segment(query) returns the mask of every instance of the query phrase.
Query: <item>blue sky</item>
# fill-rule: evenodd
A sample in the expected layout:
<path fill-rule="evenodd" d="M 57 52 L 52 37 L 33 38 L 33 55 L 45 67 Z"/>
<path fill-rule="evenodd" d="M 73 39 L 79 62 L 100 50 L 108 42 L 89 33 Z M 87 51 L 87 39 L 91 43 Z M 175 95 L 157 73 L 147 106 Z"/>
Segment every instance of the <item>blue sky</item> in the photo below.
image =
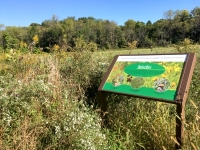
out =
<path fill-rule="evenodd" d="M 87 17 L 91 16 L 97 19 L 106 19 L 111 21 L 115 21 L 119 25 L 123 25 L 128 19 L 132 19 L 136 21 L 141 21 L 145 23 L 149 20 L 153 23 L 158 20 L 163 18 L 164 12 L 170 10 L 182 10 L 187 9 L 189 12 L 197 6 L 200 7 L 200 0 L 1 0 L 0 5 L 0 24 L 4 24 L 6 26 L 28 26 L 32 23 L 37 23 L 41 24 L 45 20 L 51 19 L 52 15 L 57 15 L 59 20 L 62 20 L 68 17 L 75 17 L 76 19 L 82 17 Z"/>

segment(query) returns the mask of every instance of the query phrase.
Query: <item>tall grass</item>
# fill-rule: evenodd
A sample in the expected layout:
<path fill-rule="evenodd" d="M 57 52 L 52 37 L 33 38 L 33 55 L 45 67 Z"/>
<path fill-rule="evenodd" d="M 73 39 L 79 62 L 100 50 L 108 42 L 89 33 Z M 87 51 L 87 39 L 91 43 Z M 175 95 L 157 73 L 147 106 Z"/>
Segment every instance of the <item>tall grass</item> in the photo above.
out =
<path fill-rule="evenodd" d="M 17 149 L 73 149 L 88 150 L 93 149 L 98 150 L 105 149 L 112 150 L 116 149 L 131 150 L 161 150 L 169 150 L 173 149 L 176 142 L 175 135 L 175 118 L 176 116 L 175 105 L 135 98 L 110 94 L 107 99 L 108 105 L 108 124 L 104 127 L 99 113 L 100 111 L 97 104 L 97 90 L 104 75 L 115 54 L 120 53 L 116 51 L 91 53 L 86 51 L 81 53 L 77 52 L 70 53 L 40 54 L 14 54 L 11 59 L 1 54 L 0 61 L 1 66 L 0 71 L 0 149 L 4 150 Z M 184 150 L 196 149 L 200 149 L 200 117 L 199 113 L 200 109 L 200 102 L 199 98 L 200 94 L 199 81 L 200 69 L 199 62 L 200 60 L 198 55 L 198 60 L 192 80 L 186 107 L 185 137 Z M 154 48 L 153 52 L 149 50 L 135 50 L 130 52 L 136 54 L 140 51 L 140 53 L 161 53 L 158 48 Z M 166 53 L 170 52 L 174 49 L 168 48 L 169 51 L 162 49 Z M 124 51 L 125 54 L 130 51 Z"/>
<path fill-rule="evenodd" d="M 7 65 L 11 66 L 8 71 L 3 70 L 0 79 L 0 108 L 1 112 L 0 127 L 1 134 L 0 139 L 1 149 L 77 149 L 106 149 L 108 148 L 106 136 L 105 135 L 101 128 L 101 120 L 96 113 L 92 111 L 92 108 L 86 107 L 81 96 L 77 100 L 77 95 L 79 91 L 76 91 L 80 84 L 87 86 L 88 82 L 82 83 L 75 83 L 75 78 L 72 86 L 72 78 L 67 71 L 64 77 L 64 72 L 61 76 L 59 60 L 54 56 L 36 57 L 26 57 L 20 61 L 6 61 Z M 71 96 L 73 92 L 75 96 Z M 75 73 L 77 68 L 74 68 Z M 80 93 L 82 90 L 80 87 Z"/>

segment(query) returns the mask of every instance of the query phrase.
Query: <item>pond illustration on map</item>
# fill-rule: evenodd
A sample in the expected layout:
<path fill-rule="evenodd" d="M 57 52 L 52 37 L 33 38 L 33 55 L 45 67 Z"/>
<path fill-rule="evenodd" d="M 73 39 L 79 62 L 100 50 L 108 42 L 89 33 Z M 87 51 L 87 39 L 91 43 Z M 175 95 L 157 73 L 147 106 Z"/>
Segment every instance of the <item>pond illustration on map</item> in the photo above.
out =
<path fill-rule="evenodd" d="M 133 62 L 129 61 L 129 62 L 116 61 L 102 89 L 104 90 L 116 92 L 120 93 L 131 94 L 142 96 L 162 99 L 169 100 L 175 100 L 176 94 L 180 79 L 183 68 L 184 62 Z"/>

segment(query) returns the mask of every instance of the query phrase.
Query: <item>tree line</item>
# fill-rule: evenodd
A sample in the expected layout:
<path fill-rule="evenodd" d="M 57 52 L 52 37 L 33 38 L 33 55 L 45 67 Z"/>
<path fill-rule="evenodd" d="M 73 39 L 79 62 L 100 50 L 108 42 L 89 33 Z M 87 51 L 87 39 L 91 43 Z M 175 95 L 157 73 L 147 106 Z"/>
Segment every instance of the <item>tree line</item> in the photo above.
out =
<path fill-rule="evenodd" d="M 145 47 L 164 46 L 168 46 L 172 44 L 178 44 L 186 38 L 190 39 L 195 43 L 200 43 L 200 7 L 196 7 L 190 12 L 187 10 L 177 10 L 175 11 L 171 10 L 164 12 L 164 19 L 161 19 L 153 23 L 150 20 L 146 23 L 138 21 L 135 21 L 131 19 L 126 21 L 123 25 L 117 25 L 117 23 L 113 21 L 98 19 L 91 17 L 83 17 L 76 19 L 72 16 L 62 20 L 58 20 L 57 16 L 53 15 L 50 20 L 45 20 L 40 24 L 36 23 L 32 23 L 27 27 L 22 27 L 8 26 L 0 25 L 0 49 L 4 51 L 11 49 L 18 49 L 22 50 L 33 49 L 39 49 L 45 51 L 56 50 L 60 50 L 69 51 L 75 48 L 82 50 L 87 47 L 93 50 L 100 49 L 113 49 L 133 47 L 137 44 L 137 47 Z"/>

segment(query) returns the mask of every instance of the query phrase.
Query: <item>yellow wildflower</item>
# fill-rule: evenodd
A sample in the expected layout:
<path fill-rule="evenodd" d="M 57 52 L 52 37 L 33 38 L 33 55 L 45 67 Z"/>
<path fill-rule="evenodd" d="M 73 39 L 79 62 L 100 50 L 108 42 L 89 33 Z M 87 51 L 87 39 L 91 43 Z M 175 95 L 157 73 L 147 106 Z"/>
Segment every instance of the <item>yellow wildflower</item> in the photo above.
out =
<path fill-rule="evenodd" d="M 173 81 L 171 84 L 171 87 L 175 87 L 176 85 L 175 81 L 174 83 Z"/>
<path fill-rule="evenodd" d="M 166 68 L 166 69 L 168 73 L 172 71 L 174 69 L 171 67 L 172 66 Z"/>
<path fill-rule="evenodd" d="M 158 80 L 158 79 L 159 78 L 155 77 L 151 80 L 155 81 Z"/>
<path fill-rule="evenodd" d="M 25 44 L 24 42 L 23 45 L 26 49 L 27 45 L 26 42 Z"/>
<path fill-rule="evenodd" d="M 55 51 L 58 51 L 60 47 L 56 44 L 53 46 L 53 50 Z"/>
<path fill-rule="evenodd" d="M 181 68 L 179 67 L 174 67 L 174 71 L 177 71 L 175 72 L 180 71 Z"/>
<path fill-rule="evenodd" d="M 164 74 L 162 74 L 162 78 L 166 78 L 166 75 Z"/>
<path fill-rule="evenodd" d="M 20 48 L 22 48 L 24 44 L 22 41 L 21 41 L 19 45 L 20 45 Z"/>
<path fill-rule="evenodd" d="M 38 35 L 36 35 L 31 39 L 36 43 L 38 43 L 39 39 Z"/>

